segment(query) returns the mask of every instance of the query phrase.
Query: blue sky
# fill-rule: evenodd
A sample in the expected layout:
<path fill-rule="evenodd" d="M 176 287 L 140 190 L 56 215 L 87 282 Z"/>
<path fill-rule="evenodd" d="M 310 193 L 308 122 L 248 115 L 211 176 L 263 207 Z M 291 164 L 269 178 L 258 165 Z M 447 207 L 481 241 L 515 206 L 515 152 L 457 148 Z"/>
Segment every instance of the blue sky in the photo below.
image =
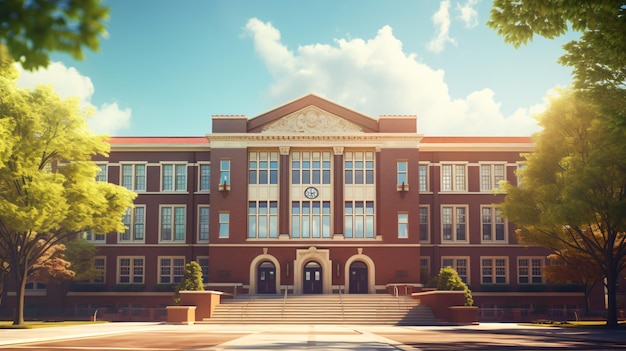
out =
<path fill-rule="evenodd" d="M 20 85 L 26 87 L 39 83 L 53 84 L 61 96 L 78 95 L 84 105 L 93 105 L 98 113 L 89 120 L 93 131 L 121 136 L 193 136 L 211 133 L 211 115 L 240 114 L 253 117 L 306 94 L 313 93 L 375 118 L 385 114 L 410 114 L 418 116 L 418 132 L 430 135 L 529 135 L 539 129 L 531 115 L 545 108 L 547 94 L 556 87 L 571 84 L 571 69 L 558 65 L 557 60 L 563 53 L 562 44 L 577 37 L 576 32 L 554 40 L 536 38 L 531 44 L 515 49 L 485 25 L 492 5 L 489 0 L 344 0 L 340 1 L 216 0 L 159 1 L 155 0 L 109 0 L 110 19 L 107 23 L 108 37 L 102 39 L 99 53 L 87 52 L 85 61 L 77 61 L 64 54 L 52 54 L 53 63 L 45 70 L 21 73 Z"/>

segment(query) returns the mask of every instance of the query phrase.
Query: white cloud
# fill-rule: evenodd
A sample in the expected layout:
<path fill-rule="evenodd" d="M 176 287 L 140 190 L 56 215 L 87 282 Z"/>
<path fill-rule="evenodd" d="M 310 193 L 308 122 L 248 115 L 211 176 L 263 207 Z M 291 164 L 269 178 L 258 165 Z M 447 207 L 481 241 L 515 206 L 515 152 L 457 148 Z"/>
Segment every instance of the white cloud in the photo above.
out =
<path fill-rule="evenodd" d="M 268 23 L 263 24 L 258 19 L 251 19 L 245 29 L 252 38 L 259 57 L 273 74 L 274 80 L 268 93 L 273 102 L 279 104 L 310 93 L 314 93 L 373 117 L 385 114 L 418 114 L 418 132 L 428 135 L 528 135 L 539 130 L 536 121 L 530 117 L 531 108 L 521 109 L 510 116 L 504 116 L 492 90 L 486 88 L 475 91 L 463 98 L 451 98 L 443 71 L 434 69 L 417 61 L 416 55 L 404 53 L 402 42 L 394 37 L 391 27 L 383 26 L 373 39 L 337 39 L 333 44 L 313 44 L 298 47 L 294 53 L 279 41 L 280 33 Z M 277 56 L 270 46 L 281 54 Z M 263 35 L 272 31 L 272 36 Z"/>
<path fill-rule="evenodd" d="M 82 107 L 92 107 L 96 110 L 96 114 L 87 120 L 91 131 L 99 133 L 113 135 L 118 131 L 130 127 L 131 110 L 128 108 L 124 109 L 120 109 L 117 103 L 105 103 L 98 107 L 94 106 L 91 101 L 93 95 L 95 91 L 93 84 L 90 78 L 82 75 L 73 67 L 67 67 L 63 64 L 59 62 L 53 62 L 46 68 L 31 72 L 25 71 L 18 64 L 17 67 L 20 72 L 20 77 L 18 81 L 18 86 L 25 88 L 33 88 L 39 84 L 51 84 L 62 99 L 72 96 L 79 97 Z"/>
<path fill-rule="evenodd" d="M 445 0 L 440 2 L 440 6 L 438 11 L 432 16 L 432 20 L 435 26 L 435 37 L 429 42 L 427 47 L 429 51 L 436 53 L 443 51 L 445 44 L 448 42 L 456 45 L 456 41 L 450 37 L 449 33 L 450 27 L 450 15 L 449 11 L 450 5 L 450 0 Z"/>
<path fill-rule="evenodd" d="M 464 24 L 468 28 L 472 28 L 478 26 L 478 12 L 473 7 L 481 0 L 469 0 L 463 5 L 457 2 L 457 9 L 460 13 L 459 17 Z"/>

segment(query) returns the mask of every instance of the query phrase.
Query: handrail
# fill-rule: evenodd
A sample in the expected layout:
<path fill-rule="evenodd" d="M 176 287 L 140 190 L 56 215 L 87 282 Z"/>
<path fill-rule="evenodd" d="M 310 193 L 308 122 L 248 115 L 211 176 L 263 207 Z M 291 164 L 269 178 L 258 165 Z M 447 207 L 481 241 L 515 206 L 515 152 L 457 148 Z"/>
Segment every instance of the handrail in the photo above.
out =
<path fill-rule="evenodd" d="M 286 303 L 287 298 L 288 294 L 288 286 L 289 285 L 285 286 L 285 290 L 284 294 L 283 303 L 281 314 L 281 315 L 285 315 L 284 314 Z"/>
<path fill-rule="evenodd" d="M 340 302 L 340 304 L 342 312 L 342 320 L 346 319 L 345 318 L 345 312 L 343 300 L 342 295 L 342 287 L 340 284 L 338 287 Z"/>

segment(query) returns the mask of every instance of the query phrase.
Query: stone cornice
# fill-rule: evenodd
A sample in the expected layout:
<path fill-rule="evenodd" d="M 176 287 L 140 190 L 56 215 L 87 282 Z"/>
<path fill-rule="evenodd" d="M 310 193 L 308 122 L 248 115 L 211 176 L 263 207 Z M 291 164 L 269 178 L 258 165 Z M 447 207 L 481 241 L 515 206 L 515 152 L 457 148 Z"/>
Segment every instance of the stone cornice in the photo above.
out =
<path fill-rule="evenodd" d="M 206 135 L 212 148 L 233 148 L 250 147 L 273 146 L 291 146 L 295 147 L 302 146 L 344 146 L 348 144 L 355 147 L 362 146 L 381 146 L 391 148 L 418 148 L 423 135 L 411 133 L 390 133 L 386 134 L 374 133 L 367 133 L 350 135 L 343 133 L 331 134 L 308 134 L 303 133 L 291 134 L 245 133 L 235 134 L 212 134 Z"/>

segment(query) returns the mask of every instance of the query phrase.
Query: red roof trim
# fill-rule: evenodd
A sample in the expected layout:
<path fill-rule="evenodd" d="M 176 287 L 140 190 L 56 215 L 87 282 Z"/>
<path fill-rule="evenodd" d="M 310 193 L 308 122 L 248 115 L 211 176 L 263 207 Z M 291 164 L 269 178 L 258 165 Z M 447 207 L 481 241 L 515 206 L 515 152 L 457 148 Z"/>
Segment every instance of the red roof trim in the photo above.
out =
<path fill-rule="evenodd" d="M 114 145 L 170 145 L 174 144 L 181 145 L 205 145 L 210 143 L 207 138 L 202 136 L 168 137 L 131 137 L 110 137 L 110 139 L 106 140 L 109 144 Z"/>
<path fill-rule="evenodd" d="M 430 137 L 426 136 L 420 142 L 424 144 L 433 143 L 532 143 L 532 138 L 528 136 L 433 136 Z"/>

